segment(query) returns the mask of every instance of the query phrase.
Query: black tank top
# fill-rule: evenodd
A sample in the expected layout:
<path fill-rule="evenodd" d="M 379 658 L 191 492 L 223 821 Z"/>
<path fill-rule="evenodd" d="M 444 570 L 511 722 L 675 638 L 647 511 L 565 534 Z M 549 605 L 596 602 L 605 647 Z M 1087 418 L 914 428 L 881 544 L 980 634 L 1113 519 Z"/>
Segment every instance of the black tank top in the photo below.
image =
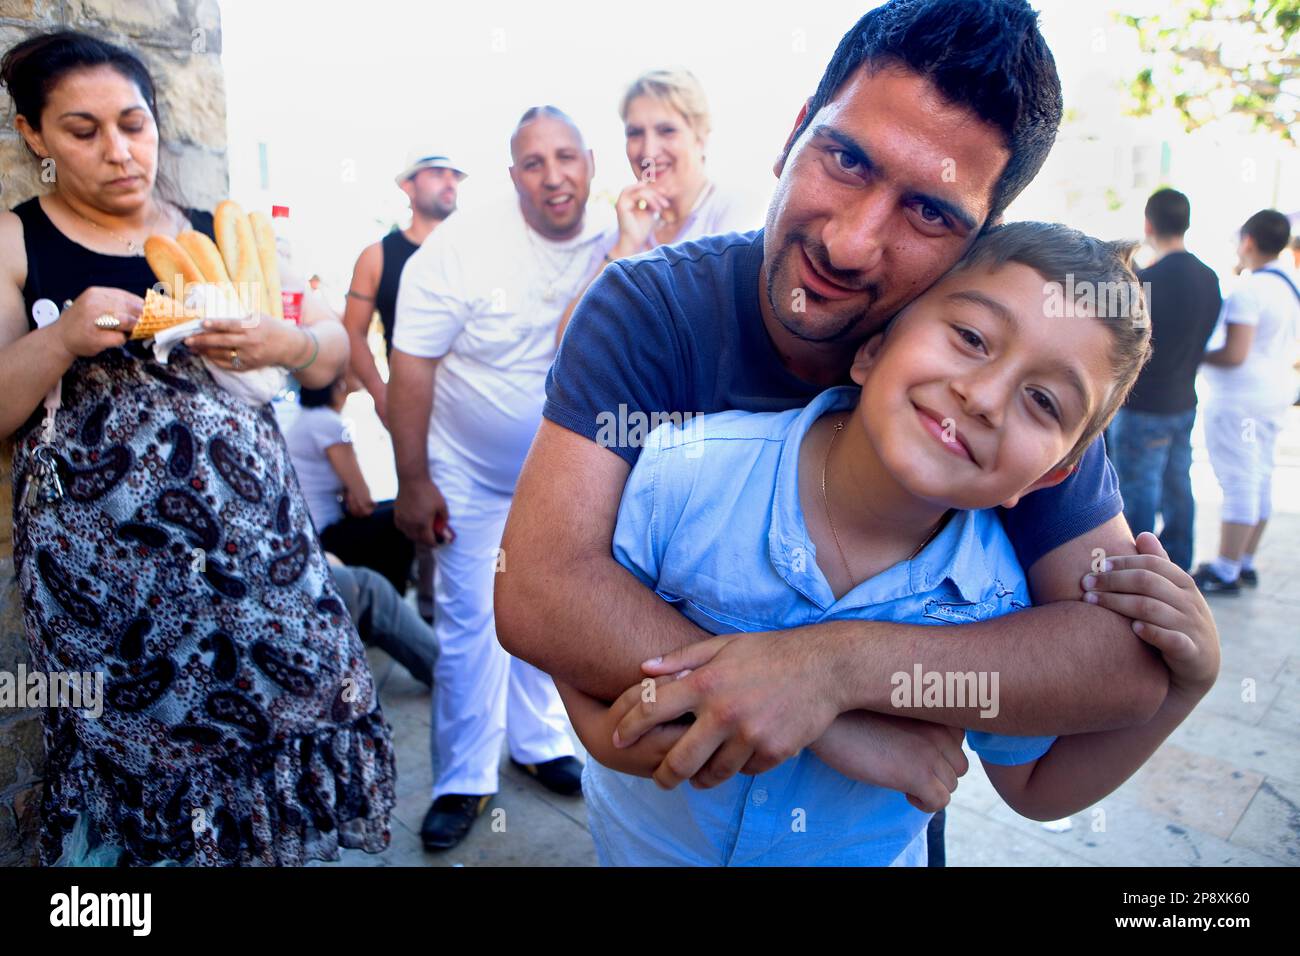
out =
<path fill-rule="evenodd" d="M 382 256 L 382 271 L 375 299 L 375 306 L 380 316 L 384 334 L 386 350 L 391 353 L 392 340 L 395 318 L 395 307 L 401 273 L 406 261 L 420 247 L 411 241 L 399 230 L 394 230 L 381 240 Z"/>
<path fill-rule="evenodd" d="M 38 328 L 32 313 L 35 303 L 43 299 L 50 300 L 60 312 L 65 301 L 74 300 L 88 288 L 94 286 L 117 288 L 142 296 L 158 282 L 143 256 L 115 256 L 95 252 L 75 242 L 59 231 L 42 208 L 38 198 L 33 198 L 12 209 L 22 222 L 27 264 L 27 277 L 22 291 L 29 331 Z M 193 229 L 214 238 L 213 214 L 193 209 L 185 209 Z M 142 341 L 128 341 L 122 348 L 140 359 L 152 354 Z M 24 435 L 42 420 L 44 409 L 39 405 L 16 435 Z"/>
<path fill-rule="evenodd" d="M 158 281 L 143 256 L 115 256 L 95 252 L 75 242 L 59 231 L 46 214 L 36 197 L 16 206 L 13 211 L 22 222 L 27 263 L 27 277 L 22 291 L 29 330 L 34 330 L 33 306 L 40 299 L 50 299 L 60 311 L 65 301 L 74 300 L 90 286 L 118 288 L 141 296 Z M 186 213 L 194 229 L 214 238 L 212 213 L 187 208 Z"/>

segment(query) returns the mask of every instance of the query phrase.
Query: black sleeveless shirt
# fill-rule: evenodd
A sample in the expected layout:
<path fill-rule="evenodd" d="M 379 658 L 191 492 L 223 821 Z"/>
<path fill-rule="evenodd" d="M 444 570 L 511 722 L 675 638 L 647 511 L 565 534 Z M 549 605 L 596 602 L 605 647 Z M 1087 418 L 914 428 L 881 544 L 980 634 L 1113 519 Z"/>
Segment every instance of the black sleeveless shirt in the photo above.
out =
<path fill-rule="evenodd" d="M 382 323 L 387 353 L 391 353 L 392 339 L 395 321 L 395 308 L 401 273 L 406 261 L 420 247 L 411 241 L 399 230 L 395 229 L 381 240 L 382 256 L 382 272 L 375 299 L 375 305 Z"/>
<path fill-rule="evenodd" d="M 94 286 L 116 288 L 141 296 L 158 282 L 143 256 L 116 256 L 95 252 L 67 237 L 51 221 L 36 197 L 12 208 L 22 223 L 28 274 L 22 290 L 29 332 L 38 328 L 32 313 L 35 303 L 43 299 L 50 300 L 60 312 L 65 301 L 74 300 L 88 288 Z M 185 212 L 194 229 L 215 239 L 212 213 L 187 208 Z M 22 436 L 39 423 L 45 413 L 39 403 L 26 423 L 15 435 Z M 143 342 L 129 340 L 122 348 L 139 359 L 151 354 Z"/>
<path fill-rule="evenodd" d="M 23 293 L 29 330 L 34 330 L 36 325 L 32 312 L 34 304 L 41 299 L 50 299 L 60 311 L 65 301 L 74 300 L 89 287 L 96 286 L 116 288 L 141 296 L 158 282 L 143 256 L 115 256 L 95 252 L 66 237 L 48 217 L 37 198 L 33 198 L 12 209 L 22 222 L 27 263 L 27 275 Z M 186 212 L 193 229 L 214 238 L 213 214 L 188 208 Z"/>

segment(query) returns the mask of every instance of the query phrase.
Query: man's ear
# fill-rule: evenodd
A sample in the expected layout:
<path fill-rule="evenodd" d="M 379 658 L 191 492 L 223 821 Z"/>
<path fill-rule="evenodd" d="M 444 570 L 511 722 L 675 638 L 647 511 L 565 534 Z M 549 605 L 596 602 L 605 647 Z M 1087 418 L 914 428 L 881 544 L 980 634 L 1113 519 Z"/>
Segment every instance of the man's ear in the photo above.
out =
<path fill-rule="evenodd" d="M 587 152 L 587 160 L 588 166 L 589 182 L 594 179 L 596 167 L 594 154 L 594 150 L 588 147 Z"/>
<path fill-rule="evenodd" d="M 850 376 L 855 383 L 859 385 L 864 384 L 869 370 L 875 365 L 884 342 L 884 332 L 882 331 L 867 339 L 859 348 L 853 360 L 850 370 Z"/>
<path fill-rule="evenodd" d="M 774 174 L 778 180 L 781 176 L 791 148 L 795 141 L 796 135 L 806 116 L 811 102 L 811 98 L 804 102 L 795 120 L 794 124 L 782 150 L 775 162 L 773 168 Z"/>
<path fill-rule="evenodd" d="M 1075 470 L 1074 466 L 1068 467 L 1058 467 L 1048 472 L 1035 482 L 1018 493 L 1013 495 L 1001 504 L 1001 507 L 1009 509 L 1015 507 L 1022 497 L 1033 492 L 1058 485 L 1072 474 Z"/>

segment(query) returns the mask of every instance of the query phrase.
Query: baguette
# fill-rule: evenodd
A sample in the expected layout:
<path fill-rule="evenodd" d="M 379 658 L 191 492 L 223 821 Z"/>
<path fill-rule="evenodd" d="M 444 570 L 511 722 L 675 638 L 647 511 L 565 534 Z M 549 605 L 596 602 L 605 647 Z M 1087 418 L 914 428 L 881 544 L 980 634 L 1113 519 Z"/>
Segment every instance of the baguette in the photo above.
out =
<path fill-rule="evenodd" d="M 251 225 L 241 206 L 227 199 L 218 205 L 214 214 L 214 229 L 217 244 L 231 280 L 235 283 L 242 305 L 250 312 L 260 311 L 266 314 L 272 314 Z"/>
<path fill-rule="evenodd" d="M 268 313 L 279 319 L 284 318 L 275 234 L 270 219 L 261 211 L 255 211 L 249 214 L 249 218 L 270 306 Z"/>
<path fill-rule="evenodd" d="M 176 238 L 177 243 L 189 254 L 203 275 L 206 282 L 221 285 L 229 285 L 231 280 L 219 250 L 214 242 L 205 234 L 193 230 L 189 230 L 179 234 Z"/>
<path fill-rule="evenodd" d="M 183 299 L 186 285 L 205 282 L 204 275 L 188 252 L 173 238 L 162 235 L 152 235 L 143 242 L 146 261 L 168 295 Z M 175 288 L 179 277 L 181 288 Z"/>

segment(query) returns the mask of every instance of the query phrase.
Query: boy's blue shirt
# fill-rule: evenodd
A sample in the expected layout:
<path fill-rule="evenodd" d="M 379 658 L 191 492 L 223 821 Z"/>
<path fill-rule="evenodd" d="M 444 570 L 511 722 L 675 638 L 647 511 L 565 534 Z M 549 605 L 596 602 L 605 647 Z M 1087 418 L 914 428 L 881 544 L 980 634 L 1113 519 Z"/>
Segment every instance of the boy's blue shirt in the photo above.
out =
<path fill-rule="evenodd" d="M 894 565 L 835 600 L 816 562 L 816 548 L 808 537 L 798 493 L 798 453 L 804 433 L 823 413 L 853 406 L 858 389 L 840 386 L 821 393 L 806 408 L 777 413 L 724 412 L 658 428 L 649 436 L 625 487 L 614 537 L 615 559 L 696 624 L 711 633 L 760 632 L 849 618 L 929 624 L 967 623 L 1013 612 L 1030 604 L 1025 577 L 1001 522 L 993 511 L 958 511 L 916 559 Z M 922 865 L 925 861 L 925 815 L 908 804 L 903 794 L 850 780 L 806 750 L 773 770 L 756 776 L 737 775 L 719 787 L 698 791 L 688 783 L 664 792 L 653 780 L 620 774 L 589 760 L 583 775 L 588 817 L 601 863 L 728 865 Z M 971 731 L 966 738 L 973 749 L 990 764 L 1011 765 L 1033 761 L 1047 752 L 1055 738 L 1010 737 Z"/>

